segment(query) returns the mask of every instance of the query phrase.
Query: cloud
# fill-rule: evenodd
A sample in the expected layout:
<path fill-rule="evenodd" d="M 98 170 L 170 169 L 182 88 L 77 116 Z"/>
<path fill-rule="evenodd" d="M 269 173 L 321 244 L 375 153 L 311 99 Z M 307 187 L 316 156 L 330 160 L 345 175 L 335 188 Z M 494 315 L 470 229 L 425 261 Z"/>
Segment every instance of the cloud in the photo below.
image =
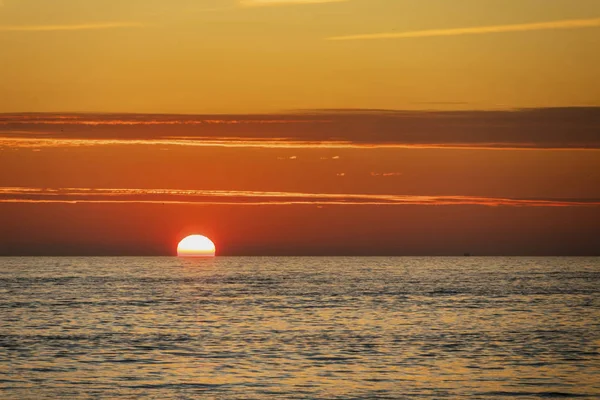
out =
<path fill-rule="evenodd" d="M 23 148 L 37 149 L 42 148 L 58 148 L 104 146 L 126 146 L 130 145 L 145 146 L 171 146 L 204 147 L 284 149 L 427 149 L 450 150 L 493 150 L 516 151 L 541 150 L 554 151 L 600 151 L 599 147 L 537 147 L 533 144 L 510 143 L 462 143 L 446 144 L 442 143 L 422 144 L 405 144 L 383 143 L 368 144 L 339 141 L 301 141 L 235 140 L 228 139 L 220 140 L 213 140 L 209 138 L 155 139 L 72 139 L 50 138 L 17 138 L 0 136 L 0 149 Z M 294 160 L 298 157 L 289 157 L 290 160 Z"/>
<path fill-rule="evenodd" d="M 415 38 L 430 37 L 473 35 L 496 33 L 521 32 L 546 30 L 567 29 L 578 29 L 585 28 L 600 27 L 600 18 L 593 18 L 589 19 L 580 19 L 518 24 L 487 26 L 460 28 L 423 30 L 403 32 L 393 32 L 366 34 L 351 35 L 331 37 L 327 38 L 329 40 L 362 40 L 385 39 Z"/>
<path fill-rule="evenodd" d="M 107 22 L 105 23 L 93 23 L 83 24 L 61 25 L 10 25 L 0 26 L 0 32 L 34 32 L 57 31 L 68 31 L 91 30 L 98 30 L 120 28 L 137 28 L 145 26 L 141 23 L 137 22 Z"/>
<path fill-rule="evenodd" d="M 88 146 L 141 145 L 257 148 L 307 149 L 390 148 L 499 150 L 575 150 L 600 151 L 600 107 L 578 108 L 574 107 L 492 111 L 420 111 L 318 110 L 285 114 L 245 115 L 162 115 L 128 114 L 0 114 L 0 148 L 82 147 Z"/>
<path fill-rule="evenodd" d="M 55 188 L 4 187 L 0 189 L 0 203 L 73 203 L 168 204 L 211 205 L 364 205 L 391 206 L 407 205 L 440 206 L 475 205 L 493 207 L 501 206 L 524 207 L 565 207 L 600 206 L 600 199 L 544 199 L 506 198 L 468 196 L 430 196 L 375 194 L 347 194 L 251 191 L 197 190 L 121 188 Z"/>
<path fill-rule="evenodd" d="M 280 119 L 274 118 L 254 118 L 238 119 L 234 118 L 220 119 L 213 117 L 207 117 L 182 116 L 176 115 L 172 116 L 164 115 L 138 115 L 132 114 L 124 116 L 98 115 L 85 116 L 79 115 L 30 114 L 4 115 L 0 114 L 0 125 L 13 124 L 44 125 L 83 125 L 96 126 L 103 125 L 120 126 L 147 125 L 227 125 L 250 124 L 285 124 L 294 123 L 298 124 L 305 123 L 326 123 L 330 121 L 322 119 L 295 119 L 284 118 Z"/>
<path fill-rule="evenodd" d="M 401 176 L 404 175 L 400 172 L 386 172 L 382 173 L 378 172 L 371 172 L 371 174 L 369 175 L 376 177 L 394 177 Z"/>
<path fill-rule="evenodd" d="M 318 4 L 325 3 L 344 2 L 349 0 L 240 0 L 239 4 L 246 7 L 257 7 L 270 6 L 293 5 Z"/>

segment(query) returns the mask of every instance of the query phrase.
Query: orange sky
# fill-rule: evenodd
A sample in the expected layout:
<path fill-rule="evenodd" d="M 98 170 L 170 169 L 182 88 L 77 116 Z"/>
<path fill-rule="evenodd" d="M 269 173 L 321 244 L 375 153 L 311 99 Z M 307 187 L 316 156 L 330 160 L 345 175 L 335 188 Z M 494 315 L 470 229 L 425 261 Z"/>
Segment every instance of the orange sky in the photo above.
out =
<path fill-rule="evenodd" d="M 435 109 L 477 109 L 600 105 L 600 52 L 600 3 L 596 0 L 430 0 L 348 0 L 344 1 L 284 0 L 274 1 L 202 0 L 3 0 L 0 9 L 0 112 L 37 111 L 163 112 L 170 113 L 249 113 L 299 109 L 336 108 Z"/>
<path fill-rule="evenodd" d="M 221 255 L 320 254 L 400 255 L 517 254 L 596 254 L 600 205 L 600 146 L 596 131 L 600 108 L 494 112 L 434 113 L 328 112 L 250 116 L 230 115 L 215 116 L 55 114 L 4 115 L 0 117 L 0 159 L 4 173 L 0 176 L 1 254 L 69 254 L 174 255 L 174 243 L 186 234 L 201 233 L 213 238 Z"/>
<path fill-rule="evenodd" d="M 0 10 L 0 255 L 172 255 L 181 236 L 197 232 L 213 238 L 220 255 L 460 255 L 466 252 L 485 255 L 597 255 L 600 244 L 600 52 L 600 1 L 590 0 L 512 0 L 338 0 L 173 0 L 2 0 Z"/>

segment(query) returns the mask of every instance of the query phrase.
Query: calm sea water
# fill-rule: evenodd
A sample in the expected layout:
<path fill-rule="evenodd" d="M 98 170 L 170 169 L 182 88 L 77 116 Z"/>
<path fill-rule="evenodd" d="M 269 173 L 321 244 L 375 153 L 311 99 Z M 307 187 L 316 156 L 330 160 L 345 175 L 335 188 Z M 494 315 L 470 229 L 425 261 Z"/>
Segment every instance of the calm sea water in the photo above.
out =
<path fill-rule="evenodd" d="M 0 258 L 0 399 L 88 398 L 215 399 L 353 399 L 470 398 L 475 399 L 580 397 L 600 398 L 600 258 L 241 258 L 182 260 L 174 258 Z"/>

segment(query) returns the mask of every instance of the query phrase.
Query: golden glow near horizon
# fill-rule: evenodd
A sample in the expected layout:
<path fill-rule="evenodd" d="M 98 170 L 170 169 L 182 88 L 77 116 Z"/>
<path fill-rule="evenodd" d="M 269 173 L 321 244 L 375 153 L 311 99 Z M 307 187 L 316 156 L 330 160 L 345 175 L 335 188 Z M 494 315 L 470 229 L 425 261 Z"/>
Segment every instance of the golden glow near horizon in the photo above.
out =
<path fill-rule="evenodd" d="M 211 240 L 204 236 L 200 235 L 192 235 L 187 237 L 180 241 L 177 247 L 177 255 L 180 257 L 214 257 L 216 249 L 214 244 Z"/>
<path fill-rule="evenodd" d="M 61 111 L 192 113 L 249 113 L 299 109 L 346 108 L 395 109 L 493 109 L 600 105 L 600 52 L 595 51 L 600 35 L 600 0 L 582 0 L 555 0 L 545 8 L 538 0 L 459 1 L 431 2 L 412 0 L 184 0 L 170 2 L 147 0 L 142 7 L 134 0 L 62 0 L 58 2 L 43 0 L 5 0 L 0 3 L 0 69 L 1 83 L 0 112 Z"/>

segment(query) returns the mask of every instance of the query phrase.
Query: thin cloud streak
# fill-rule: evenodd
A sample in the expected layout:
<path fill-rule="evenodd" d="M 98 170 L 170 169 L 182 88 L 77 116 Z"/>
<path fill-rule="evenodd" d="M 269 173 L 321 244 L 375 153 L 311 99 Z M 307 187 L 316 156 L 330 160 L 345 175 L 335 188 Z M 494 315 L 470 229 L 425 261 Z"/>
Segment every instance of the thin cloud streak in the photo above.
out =
<path fill-rule="evenodd" d="M 520 207 L 565 207 L 600 206 L 600 199 L 537 199 L 466 196 L 430 196 L 374 194 L 347 194 L 251 191 L 152 189 L 139 189 L 123 188 L 119 189 L 73 188 L 62 188 L 58 189 L 40 188 L 6 187 L 0 189 L 0 203 L 73 203 L 162 204 L 216 205 L 375 205 L 379 206 L 410 205 L 433 206 L 470 205 L 493 207 L 503 206 Z"/>
<path fill-rule="evenodd" d="M 579 19 L 532 23 L 504 25 L 486 26 L 461 28 L 425 30 L 404 32 L 393 32 L 339 36 L 331 37 L 326 39 L 338 41 L 347 40 L 363 40 L 386 39 L 414 38 L 471 35 L 497 33 L 521 32 L 547 30 L 568 29 L 576 29 L 600 27 L 600 18 L 593 18 L 589 19 Z"/>
<path fill-rule="evenodd" d="M 22 138 L 0 137 L 0 149 L 12 149 L 23 148 L 27 149 L 56 148 L 133 145 L 144 146 L 157 146 L 211 147 L 240 148 L 287 149 L 428 149 L 451 150 L 482 150 L 505 151 L 600 151 L 600 148 L 572 147 L 539 147 L 532 143 L 484 143 L 426 144 L 413 143 L 409 144 L 379 143 L 375 144 L 344 141 L 301 141 L 281 139 L 277 140 L 225 138 L 221 140 L 200 137 L 190 138 L 140 139 L 73 139 L 51 138 Z"/>
<path fill-rule="evenodd" d="M 198 120 L 190 119 L 185 120 L 171 119 L 157 120 L 159 119 L 139 120 L 120 120 L 116 119 L 102 120 L 70 118 L 44 119 L 28 119 L 24 118 L 19 120 L 0 120 L 0 125 L 18 124 L 25 125 L 59 125 L 108 126 L 124 126 L 169 125 L 212 125 L 267 124 L 290 124 L 329 123 L 332 121 L 326 120 L 292 120 L 288 119 L 280 120 L 279 119 L 251 120 L 199 119 Z"/>
<path fill-rule="evenodd" d="M 320 4 L 325 3 L 344 2 L 349 0 L 240 0 L 239 4 L 244 7 L 261 7 L 272 6 L 293 5 L 297 5 Z"/>
<path fill-rule="evenodd" d="M 0 32 L 35 32 L 58 31 L 68 31 L 91 30 L 97 30 L 121 28 L 139 28 L 144 26 L 144 24 L 137 22 L 108 22 L 106 23 L 92 23 L 84 24 L 62 25 L 16 25 L 0 26 Z"/>

